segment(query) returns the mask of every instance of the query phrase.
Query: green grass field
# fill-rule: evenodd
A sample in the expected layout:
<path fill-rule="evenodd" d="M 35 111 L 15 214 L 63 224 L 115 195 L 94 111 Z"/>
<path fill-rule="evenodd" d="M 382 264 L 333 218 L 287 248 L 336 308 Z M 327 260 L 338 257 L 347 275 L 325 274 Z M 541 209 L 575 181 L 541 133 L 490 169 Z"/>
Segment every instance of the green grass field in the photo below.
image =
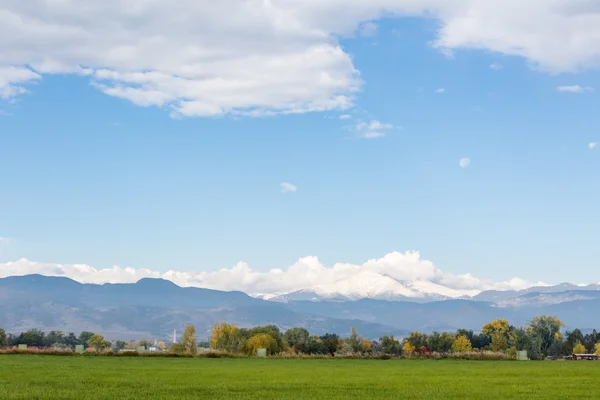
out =
<path fill-rule="evenodd" d="M 300 360 L 138 358 L 120 357 L 76 357 L 13 355 L 1 355 L 0 360 L 0 399 L 211 399 L 400 399 L 533 399 L 600 398 L 600 362 L 534 362 L 421 360 Z"/>

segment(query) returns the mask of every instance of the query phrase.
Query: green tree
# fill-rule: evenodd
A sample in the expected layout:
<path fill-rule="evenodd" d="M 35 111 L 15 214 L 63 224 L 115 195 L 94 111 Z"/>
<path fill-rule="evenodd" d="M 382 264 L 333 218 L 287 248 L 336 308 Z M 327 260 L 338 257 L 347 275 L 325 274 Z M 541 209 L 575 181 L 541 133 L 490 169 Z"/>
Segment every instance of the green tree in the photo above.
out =
<path fill-rule="evenodd" d="M 77 344 L 84 345 L 84 347 L 88 347 L 87 343 L 91 337 L 95 335 L 93 332 L 83 331 L 82 331 L 79 336 Z"/>
<path fill-rule="evenodd" d="M 361 343 L 359 338 L 355 327 L 351 327 L 351 336 L 347 339 L 348 341 L 347 342 L 353 352 L 356 353 L 360 352 L 361 348 Z"/>
<path fill-rule="evenodd" d="M 470 341 L 467 337 L 463 336 L 458 336 L 452 346 L 452 351 L 455 353 L 460 353 L 471 352 L 472 350 L 472 345 Z"/>
<path fill-rule="evenodd" d="M 7 336 L 5 330 L 2 328 L 0 328 L 0 347 L 5 347 L 8 345 Z"/>
<path fill-rule="evenodd" d="M 44 346 L 49 347 L 57 345 L 64 345 L 65 343 L 65 339 L 62 331 L 58 331 L 54 330 L 48 333 L 44 338 Z"/>
<path fill-rule="evenodd" d="M 442 333 L 434 332 L 428 336 L 427 345 L 426 347 L 433 352 L 446 353 L 451 351 L 452 345 L 454 342 L 454 338 L 452 334 L 446 332 Z"/>
<path fill-rule="evenodd" d="M 401 350 L 401 346 L 399 341 L 395 339 L 393 335 L 389 336 L 385 335 L 380 339 L 382 352 L 389 355 L 396 355 L 400 354 Z"/>
<path fill-rule="evenodd" d="M 210 341 L 198 341 L 198 348 L 210 348 Z M 159 343 L 160 345 L 160 342 Z"/>
<path fill-rule="evenodd" d="M 333 357 L 335 357 L 335 353 L 338 349 L 340 344 L 340 341 L 338 335 L 334 334 L 327 334 L 321 337 L 323 344 L 323 345 L 327 352 L 328 353 Z"/>
<path fill-rule="evenodd" d="M 183 347 L 185 352 L 193 354 L 197 353 L 196 331 L 194 325 L 189 325 L 191 326 L 187 326 L 184 332 L 181 343 Z"/>
<path fill-rule="evenodd" d="M 588 349 L 593 350 L 595 347 L 596 343 L 600 342 L 600 335 L 595 329 L 590 333 L 586 334 L 583 339 L 582 344 Z"/>
<path fill-rule="evenodd" d="M 289 346 L 293 348 L 297 353 L 303 353 L 305 344 L 308 339 L 310 335 L 306 329 L 302 328 L 290 328 L 285 332 L 284 337 Z"/>
<path fill-rule="evenodd" d="M 573 354 L 575 346 L 579 343 L 583 343 L 584 339 L 584 335 L 582 333 L 579 329 L 575 329 L 572 331 L 567 331 L 565 334 L 565 339 L 563 345 L 563 352 L 566 354 Z"/>
<path fill-rule="evenodd" d="M 115 351 L 120 351 L 125 349 L 128 347 L 129 343 L 125 341 L 121 340 L 117 340 L 114 344 L 114 347 Z"/>
<path fill-rule="evenodd" d="M 44 334 L 41 330 L 34 328 L 22 333 L 19 338 L 19 344 L 25 344 L 32 347 L 39 347 L 44 346 Z"/>
<path fill-rule="evenodd" d="M 79 341 L 76 335 L 72 332 L 71 331 L 64 339 L 64 344 L 70 348 L 74 349 L 77 344 L 79 344 Z"/>
<path fill-rule="evenodd" d="M 529 322 L 528 331 L 532 338 L 535 347 L 541 356 L 546 356 L 550 347 L 553 345 L 554 341 L 558 339 L 558 335 L 561 329 L 564 325 L 557 317 L 541 315 L 543 316 L 537 316 Z"/>
<path fill-rule="evenodd" d="M 96 335 L 94 335 L 88 339 L 87 346 L 90 348 L 96 349 L 97 351 L 101 351 L 107 348 L 111 348 L 111 343 L 105 340 L 103 336 L 95 334 Z"/>
<path fill-rule="evenodd" d="M 150 341 L 146 339 L 142 339 L 136 343 L 136 347 L 143 347 L 146 349 L 153 346 L 153 343 Z"/>
<path fill-rule="evenodd" d="M 305 354 L 327 354 L 327 350 L 324 345 L 320 337 L 312 335 L 308 338 L 305 344 L 304 349 Z"/>
<path fill-rule="evenodd" d="M 427 347 L 428 337 L 427 335 L 418 331 L 414 331 L 410 333 L 410 335 L 403 340 L 404 343 L 408 343 L 413 347 L 416 349 L 419 349 L 423 347 Z"/>

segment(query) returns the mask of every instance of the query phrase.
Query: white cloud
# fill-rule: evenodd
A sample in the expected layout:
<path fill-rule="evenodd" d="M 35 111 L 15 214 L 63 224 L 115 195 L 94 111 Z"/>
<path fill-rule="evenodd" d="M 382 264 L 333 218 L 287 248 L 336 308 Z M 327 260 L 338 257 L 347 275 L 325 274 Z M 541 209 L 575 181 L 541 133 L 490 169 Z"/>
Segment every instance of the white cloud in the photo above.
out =
<path fill-rule="evenodd" d="M 366 22 L 360 26 L 359 31 L 360 35 L 364 37 L 371 37 L 377 35 L 378 30 L 378 26 L 376 23 L 370 22 Z"/>
<path fill-rule="evenodd" d="M 348 114 L 342 114 L 344 115 L 340 115 L 339 119 L 344 120 L 353 118 L 352 117 L 352 116 Z"/>
<path fill-rule="evenodd" d="M 586 92 L 587 91 L 593 91 L 593 88 L 587 87 L 583 87 L 578 85 L 574 85 L 572 86 L 561 86 L 557 87 L 557 91 L 561 92 L 570 93 L 577 93 L 577 94 Z"/>
<path fill-rule="evenodd" d="M 293 193 L 297 191 L 297 187 L 296 186 L 292 184 L 287 182 L 284 182 L 280 184 L 280 185 L 282 193 Z"/>
<path fill-rule="evenodd" d="M 166 107 L 174 116 L 205 116 L 229 114 L 259 116 L 350 108 L 363 83 L 350 57 L 338 43 L 338 37 L 350 37 L 359 29 L 384 17 L 420 17 L 437 19 L 439 26 L 433 45 L 446 54 L 463 49 L 477 49 L 526 58 L 534 68 L 555 73 L 576 71 L 600 66 L 600 15 L 596 2 L 581 0 L 456 0 L 354 0 L 350 2 L 338 0 L 303 1 L 222 0 L 217 2 L 180 0 L 175 8 L 170 0 L 145 1 L 111 0 L 91 2 L 72 0 L 48 1 L 24 0 L 1 0 L 0 29 L 0 88 L 3 98 L 25 92 L 22 83 L 39 77 L 28 72 L 30 79 L 14 81 L 4 73 L 11 66 L 23 71 L 27 65 L 37 74 L 76 74 L 90 77 L 98 89 L 109 95 L 123 98 L 142 106 Z"/>
<path fill-rule="evenodd" d="M 595 142 L 590 142 L 588 146 L 590 150 L 592 150 L 596 149 L 597 145 L 597 143 Z"/>
<path fill-rule="evenodd" d="M 471 160 L 468 158 L 462 158 L 459 163 L 460 167 L 463 168 L 468 168 L 471 164 Z"/>
<path fill-rule="evenodd" d="M 384 131 L 394 129 L 394 125 L 387 123 L 382 123 L 378 120 L 374 120 L 370 122 L 361 122 L 357 124 L 355 128 L 360 138 L 370 139 L 374 139 L 384 137 L 386 135 Z"/>
<path fill-rule="evenodd" d="M 398 281 L 407 281 L 427 286 L 432 284 L 441 285 L 448 289 L 472 294 L 489 289 L 522 289 L 535 285 L 520 279 L 515 279 L 504 282 L 496 282 L 476 278 L 469 274 L 459 275 L 443 272 L 430 261 L 422 259 L 418 252 L 392 252 L 379 259 L 373 259 L 361 264 L 338 263 L 329 268 L 320 263 L 317 257 L 304 257 L 285 269 L 274 269 L 264 272 L 252 270 L 247 263 L 240 262 L 231 268 L 210 272 L 183 272 L 173 270 L 163 273 L 146 269 L 125 268 L 117 266 L 106 269 L 98 269 L 82 264 L 57 264 L 33 262 L 25 259 L 0 265 L 0 277 L 34 274 L 54 276 L 64 276 L 83 283 L 132 283 L 146 277 L 167 279 L 183 287 L 201 287 L 219 290 L 238 290 L 251 294 L 285 293 L 325 285 L 343 290 L 341 286 L 350 279 L 363 276 L 378 277 L 388 277 Z M 369 289 L 369 282 L 358 279 L 358 289 Z"/>
<path fill-rule="evenodd" d="M 440 89 L 436 89 L 435 92 L 436 93 L 441 94 L 445 93 L 446 89 L 445 91 L 445 88 L 438 88 Z"/>
<path fill-rule="evenodd" d="M 29 92 L 23 85 L 24 84 L 31 83 L 41 78 L 40 75 L 24 67 L 2 66 L 0 63 L 0 99 L 7 99 Z"/>
<path fill-rule="evenodd" d="M 367 139 L 375 139 L 384 137 L 387 135 L 383 132 L 373 131 L 368 131 L 361 134 L 360 137 Z"/>
<path fill-rule="evenodd" d="M 493 63 L 490 65 L 490 69 L 498 71 L 504 69 L 504 66 L 501 64 L 497 63 Z"/>

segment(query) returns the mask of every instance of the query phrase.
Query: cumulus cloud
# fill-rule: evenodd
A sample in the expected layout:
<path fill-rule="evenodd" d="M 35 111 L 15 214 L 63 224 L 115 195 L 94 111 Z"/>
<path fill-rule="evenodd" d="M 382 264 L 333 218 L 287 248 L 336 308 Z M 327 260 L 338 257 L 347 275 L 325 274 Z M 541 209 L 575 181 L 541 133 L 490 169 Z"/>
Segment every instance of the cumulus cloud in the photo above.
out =
<path fill-rule="evenodd" d="M 463 168 L 468 168 L 471 164 L 471 160 L 468 158 L 462 158 L 459 163 L 460 167 Z"/>
<path fill-rule="evenodd" d="M 587 91 L 593 91 L 593 89 L 589 87 L 583 87 L 579 85 L 575 85 L 571 86 L 561 86 L 557 87 L 557 91 L 567 93 L 573 93 L 578 94 L 583 93 Z"/>
<path fill-rule="evenodd" d="M 50 1 L 27 0 L 1 0 L 0 12 L 0 88 L 3 97 L 18 95 L 26 90 L 22 84 L 48 74 L 76 74 L 89 77 L 97 88 L 108 95 L 125 99 L 141 106 L 163 107 L 176 116 L 207 116 L 229 114 L 257 116 L 350 108 L 363 83 L 350 57 L 339 44 L 339 37 L 351 37 L 360 27 L 373 32 L 373 26 L 380 18 L 407 17 L 433 18 L 439 25 L 432 45 L 446 54 L 463 49 L 477 49 L 526 58 L 534 68 L 551 72 L 569 72 L 600 66 L 600 48 L 596 45 L 600 32 L 600 15 L 596 2 L 581 0 L 532 0 L 525 2 L 518 0 L 355 0 L 350 2 L 337 0 L 303 1 L 222 0 L 217 2 L 180 0 L 175 8 L 169 0 L 138 1 L 110 0 L 91 2 L 72 0 Z M 14 68 L 28 76 L 14 80 L 7 71 Z"/>
<path fill-rule="evenodd" d="M 282 193 L 293 193 L 297 191 L 297 187 L 296 186 L 292 184 L 287 182 L 284 182 L 280 184 L 280 185 Z"/>
<path fill-rule="evenodd" d="M 361 122 L 357 124 L 355 128 L 360 138 L 371 139 L 380 138 L 386 136 L 385 131 L 394 129 L 394 125 L 387 123 L 382 123 L 378 120 L 374 120 L 370 122 Z"/>
<path fill-rule="evenodd" d="M 597 143 L 595 142 L 590 142 L 588 146 L 590 150 L 595 150 L 597 146 Z"/>
<path fill-rule="evenodd" d="M 418 252 L 392 252 L 379 259 L 373 259 L 361 264 L 338 263 L 330 267 L 326 267 L 315 257 L 304 257 L 285 269 L 274 269 L 263 272 L 254 270 L 246 263 L 240 262 L 231 268 L 210 272 L 182 272 L 173 270 L 163 273 L 146 269 L 124 268 L 117 266 L 106 269 L 98 269 L 82 264 L 55 264 L 34 262 L 24 259 L 0 265 L 0 277 L 33 274 L 68 277 L 83 283 L 133 283 L 143 278 L 160 278 L 168 280 L 185 287 L 200 287 L 221 290 L 239 290 L 250 294 L 285 293 L 326 285 L 343 290 L 344 283 L 356 276 L 376 276 L 390 278 L 400 282 L 430 283 L 434 285 L 442 285 L 451 290 L 474 294 L 482 290 L 495 289 L 499 290 L 522 289 L 535 285 L 520 279 L 514 279 L 504 282 L 496 282 L 476 278 L 469 274 L 459 275 L 443 272 L 430 261 L 422 259 Z M 363 282 L 367 287 L 369 282 Z"/>

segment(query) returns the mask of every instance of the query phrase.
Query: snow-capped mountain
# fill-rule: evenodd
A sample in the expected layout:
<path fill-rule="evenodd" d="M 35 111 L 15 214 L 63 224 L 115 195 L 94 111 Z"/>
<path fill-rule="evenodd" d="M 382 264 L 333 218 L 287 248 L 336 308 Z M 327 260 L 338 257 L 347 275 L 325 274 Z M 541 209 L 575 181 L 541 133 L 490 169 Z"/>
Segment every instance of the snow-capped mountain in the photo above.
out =
<path fill-rule="evenodd" d="M 513 290 L 499 291 L 460 290 L 448 287 L 438 283 L 423 279 L 418 279 L 411 281 L 401 281 L 386 275 L 370 271 L 361 272 L 331 283 L 321 284 L 295 291 L 251 295 L 257 298 L 284 303 L 299 301 L 310 301 L 314 302 L 325 301 L 344 302 L 365 299 L 394 301 L 426 302 L 459 299 L 465 299 L 493 303 L 495 307 L 506 308 L 519 308 L 527 306 L 531 307 L 557 304 L 574 301 L 600 298 L 600 284 L 578 285 L 567 283 L 551 286 L 539 286 L 517 291 Z"/>
<path fill-rule="evenodd" d="M 385 275 L 369 271 L 363 271 L 338 281 L 319 285 L 287 293 L 265 294 L 254 294 L 255 297 L 278 302 L 301 301 L 351 301 L 363 299 L 418 301 L 428 301 L 463 298 L 470 298 L 480 293 L 480 291 L 468 290 L 459 290 L 447 287 L 440 284 L 425 280 L 405 281 L 400 281 Z"/>

